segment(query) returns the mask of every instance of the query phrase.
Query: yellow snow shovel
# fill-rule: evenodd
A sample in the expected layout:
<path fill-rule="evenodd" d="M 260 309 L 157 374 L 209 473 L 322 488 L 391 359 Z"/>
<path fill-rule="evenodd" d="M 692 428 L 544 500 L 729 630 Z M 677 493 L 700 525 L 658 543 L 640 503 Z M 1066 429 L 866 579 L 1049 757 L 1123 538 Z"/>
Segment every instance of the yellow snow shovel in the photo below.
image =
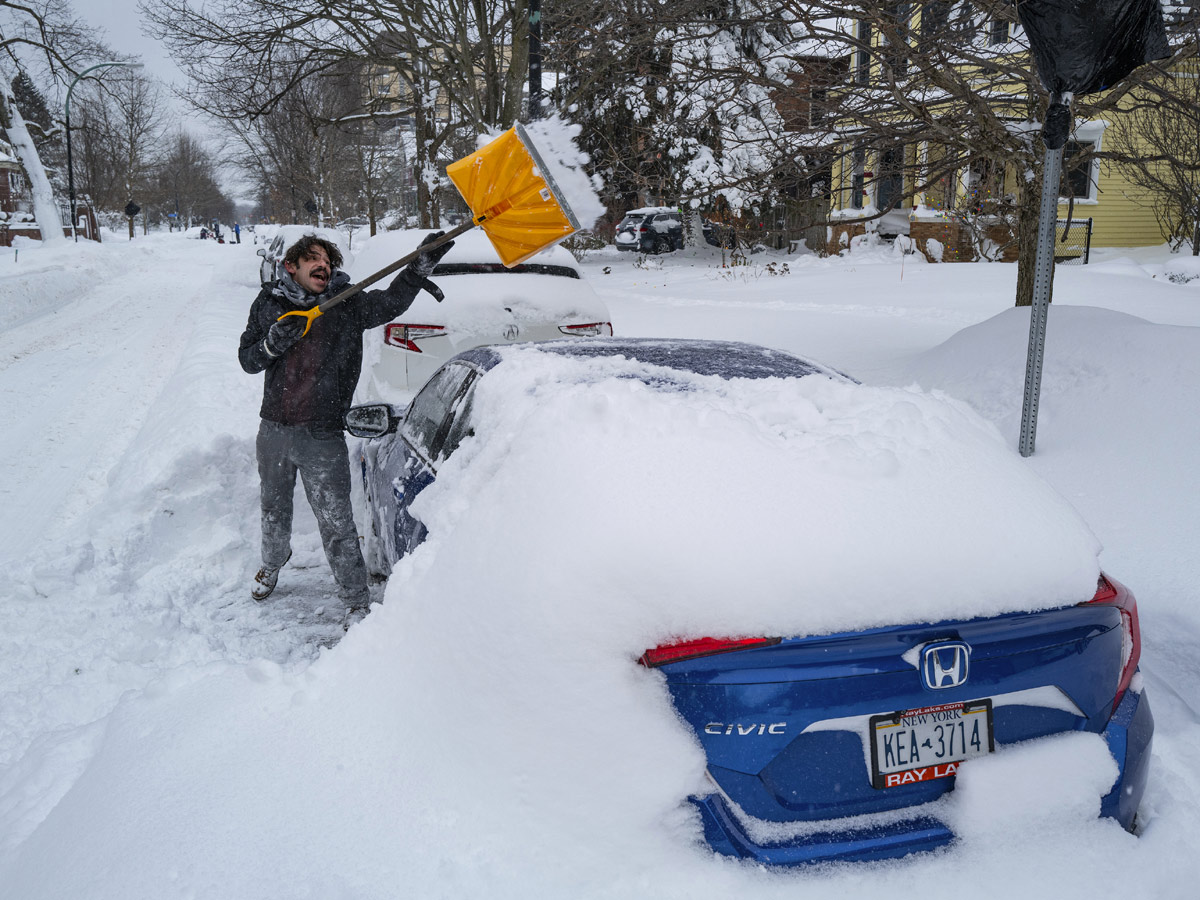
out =
<path fill-rule="evenodd" d="M 525 129 L 519 123 L 476 152 L 447 166 L 447 174 L 465 200 L 472 214 L 471 219 L 312 308 L 288 312 L 279 317 L 302 316 L 306 318 L 305 335 L 316 318 L 367 287 L 411 262 L 422 253 L 436 248 L 477 226 L 483 229 L 506 268 L 515 266 L 578 230 L 579 222 L 546 167 Z"/>

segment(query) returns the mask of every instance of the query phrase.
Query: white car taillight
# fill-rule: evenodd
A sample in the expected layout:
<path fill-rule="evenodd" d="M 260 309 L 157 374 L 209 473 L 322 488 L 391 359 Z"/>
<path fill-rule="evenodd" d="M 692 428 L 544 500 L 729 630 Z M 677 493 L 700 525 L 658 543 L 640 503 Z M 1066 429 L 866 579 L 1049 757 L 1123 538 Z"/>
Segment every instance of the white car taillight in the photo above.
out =
<path fill-rule="evenodd" d="M 417 353 L 422 352 L 415 342 L 428 337 L 442 336 L 448 333 L 445 326 L 433 325 L 392 323 L 386 326 L 385 333 L 385 342 L 389 345 Z"/>
<path fill-rule="evenodd" d="M 572 336 L 607 336 L 611 337 L 614 333 L 610 322 L 595 322 L 584 324 L 559 326 L 559 331 L 564 334 Z"/>

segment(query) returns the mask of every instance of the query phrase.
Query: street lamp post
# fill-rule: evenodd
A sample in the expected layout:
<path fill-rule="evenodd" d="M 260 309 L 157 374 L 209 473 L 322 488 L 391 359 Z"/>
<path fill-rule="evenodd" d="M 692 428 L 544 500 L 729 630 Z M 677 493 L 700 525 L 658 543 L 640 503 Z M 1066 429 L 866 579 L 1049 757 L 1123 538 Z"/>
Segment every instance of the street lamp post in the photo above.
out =
<path fill-rule="evenodd" d="M 67 92 L 65 102 L 65 115 L 69 195 L 71 222 L 71 230 L 74 241 L 78 241 L 76 226 L 76 197 L 73 176 L 73 164 L 71 140 L 70 111 L 71 94 L 76 84 L 89 73 L 98 69 L 109 67 L 125 67 L 139 69 L 144 67 L 142 63 L 135 63 L 116 61 L 98 63 L 82 71 L 72 81 Z"/>

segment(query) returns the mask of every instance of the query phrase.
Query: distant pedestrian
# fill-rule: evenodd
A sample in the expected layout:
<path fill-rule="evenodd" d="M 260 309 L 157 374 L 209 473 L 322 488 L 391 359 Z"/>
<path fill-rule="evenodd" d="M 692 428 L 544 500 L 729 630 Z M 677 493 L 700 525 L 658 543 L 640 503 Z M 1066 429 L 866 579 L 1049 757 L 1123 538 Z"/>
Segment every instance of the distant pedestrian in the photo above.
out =
<path fill-rule="evenodd" d="M 241 243 L 240 236 L 241 229 L 240 228 L 240 224 L 234 223 L 233 229 L 235 236 L 235 242 L 239 244 Z"/>
<path fill-rule="evenodd" d="M 419 255 L 383 290 L 364 291 L 313 320 L 305 335 L 306 318 L 283 314 L 316 306 L 347 287 L 351 279 L 339 269 L 343 258 L 335 243 L 307 234 L 285 252 L 282 277 L 264 287 L 252 303 L 247 326 L 239 342 L 239 360 L 246 373 L 266 372 L 256 448 L 261 487 L 262 565 L 251 584 L 251 597 L 264 601 L 276 587 L 279 571 L 290 558 L 294 484 L 298 472 L 318 523 L 322 542 L 347 613 L 364 612 L 369 604 L 368 577 L 351 508 L 351 474 L 342 424 L 361 371 L 363 332 L 403 315 L 423 287 L 440 300 L 442 292 L 427 278 L 453 241 Z"/>

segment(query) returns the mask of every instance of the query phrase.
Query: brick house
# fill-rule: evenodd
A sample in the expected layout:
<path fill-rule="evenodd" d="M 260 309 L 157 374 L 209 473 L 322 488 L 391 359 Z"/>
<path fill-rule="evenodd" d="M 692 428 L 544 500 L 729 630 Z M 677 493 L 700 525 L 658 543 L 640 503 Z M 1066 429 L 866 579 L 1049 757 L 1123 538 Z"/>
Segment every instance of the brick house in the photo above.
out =
<path fill-rule="evenodd" d="M 36 223 L 30 186 L 21 164 L 9 144 L 0 139 L 0 246 L 10 247 L 14 237 L 22 236 L 37 240 L 41 240 L 41 231 Z M 78 224 L 77 229 L 79 237 L 100 241 L 100 236 L 97 220 L 88 203 L 77 203 Z M 70 237 L 69 214 L 63 209 L 64 233 Z"/>

